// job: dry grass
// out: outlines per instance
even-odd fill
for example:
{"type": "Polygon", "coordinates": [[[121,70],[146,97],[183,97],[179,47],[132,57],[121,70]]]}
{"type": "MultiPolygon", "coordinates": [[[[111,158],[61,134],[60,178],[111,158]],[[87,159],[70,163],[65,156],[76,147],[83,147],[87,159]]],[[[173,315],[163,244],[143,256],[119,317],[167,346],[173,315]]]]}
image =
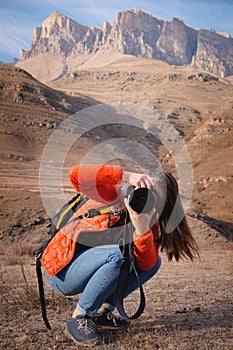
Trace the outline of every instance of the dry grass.
{"type": "Polygon", "coordinates": [[[17,243],[13,243],[7,250],[7,255],[5,255],[5,249],[7,249],[3,246],[0,246],[0,254],[4,260],[7,259],[7,264],[13,266],[27,263],[35,254],[35,247],[33,247],[31,243],[25,242],[21,242],[17,243]]]}
{"type": "MultiPolygon", "coordinates": [[[[97,348],[101,350],[130,349],[153,349],[204,350],[229,350],[233,346],[232,327],[232,314],[233,310],[232,297],[232,251],[225,250],[221,252],[215,251],[202,252],[201,260],[192,264],[188,262],[174,263],[167,263],[163,257],[164,262],[158,275],[150,281],[145,287],[147,302],[145,313],[137,320],[132,321],[128,331],[100,329],[100,333],[103,337],[103,344],[97,348]],[[186,307],[186,313],[176,313],[179,308],[186,307]]],[[[28,265],[28,256],[24,255],[26,264],[10,265],[4,264],[0,271],[1,286],[0,291],[0,299],[1,349],[13,350],[52,349],[77,349],[77,345],[67,338],[64,334],[65,321],[76,303],[76,298],[67,298],[59,296],[52,291],[45,281],[45,289],[48,317],[52,327],[52,332],[46,329],[41,316],[34,262],[32,257],[28,265]]],[[[134,293],[127,300],[125,305],[129,314],[133,313],[138,301],[138,294],[134,293]]]]}
{"type": "MultiPolygon", "coordinates": [[[[232,96],[233,86],[225,81],[212,84],[186,79],[190,72],[164,65],[158,67],[158,62],[150,66],[149,61],[139,60],[125,62],[120,60],[117,64],[102,69],[98,68],[91,73],[90,78],[69,79],[53,83],[54,87],[80,97],[74,102],[75,97],[66,96],[66,100],[77,110],[95,102],[119,102],[123,101],[153,108],[166,117],[178,112],[179,118],[175,125],[185,131],[184,140],[187,144],[193,162],[195,183],[193,197],[193,202],[198,210],[205,213],[205,222],[190,218],[198,244],[202,250],[201,261],[175,263],[168,264],[165,260],[158,275],[146,284],[145,289],[147,301],[145,313],[137,320],[132,321],[129,330],[125,332],[114,330],[100,330],[104,343],[97,348],[103,350],[127,349],[188,350],[228,350],[233,348],[233,332],[232,325],[233,305],[232,244],[222,237],[216,225],[224,231],[225,224],[232,222],[232,182],[223,183],[214,181],[221,176],[228,175],[232,161],[229,157],[229,150],[232,144],[232,96]],[[119,79],[95,79],[97,73],[103,76],[106,71],[121,71],[119,79]],[[213,117],[223,116],[226,120],[225,124],[214,125],[212,131],[207,131],[213,117]],[[182,76],[181,81],[170,81],[169,76],[180,72],[182,76]],[[128,80],[129,66],[131,71],[136,72],[134,81],[128,80]],[[177,309],[186,307],[186,313],[176,313],[177,309]],[[81,101],[80,94],[89,94],[87,99],[81,101]],[[200,132],[206,130],[205,138],[199,139],[200,132]],[[205,187],[202,182],[208,179],[211,173],[211,178],[205,187]]],[[[45,227],[41,225],[29,227],[32,219],[41,214],[42,203],[39,195],[38,180],[39,161],[47,140],[53,130],[38,127],[41,121],[60,121],[68,115],[63,112],[55,112],[53,108],[42,104],[18,104],[11,100],[3,99],[1,148],[3,153],[1,172],[1,209],[0,256],[1,260],[0,275],[0,349],[9,350],[49,350],[53,349],[66,350],[82,349],[64,336],[65,321],[75,305],[77,298],[66,298],[57,295],[44,283],[48,316],[53,331],[47,331],[41,316],[35,267],[34,252],[44,239],[45,227]],[[18,157],[14,160],[4,156],[13,154],[18,157]],[[18,161],[19,156],[33,161],[18,161]]],[[[73,155],[72,162],[94,147],[94,141],[88,138],[73,155]]],[[[138,295],[128,298],[126,305],[130,314],[138,300],[138,295]]],[[[15,94],[13,74],[9,75],[9,89],[3,90],[8,94],[15,94]]],[[[25,76],[15,74],[15,84],[24,84],[25,76]]],[[[165,158],[163,165],[167,170],[173,167],[171,160],[165,158]]],[[[58,102],[64,97],[61,93],[58,102]]],[[[164,150],[159,155],[163,158],[164,150]]]]}

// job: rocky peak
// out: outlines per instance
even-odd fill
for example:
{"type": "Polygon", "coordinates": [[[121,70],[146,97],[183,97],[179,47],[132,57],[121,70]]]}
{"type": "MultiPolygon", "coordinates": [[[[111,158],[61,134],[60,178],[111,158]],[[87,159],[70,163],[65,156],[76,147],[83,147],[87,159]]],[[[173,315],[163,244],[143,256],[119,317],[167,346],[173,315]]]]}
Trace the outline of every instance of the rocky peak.
{"type": "Polygon", "coordinates": [[[84,36],[89,29],[89,27],[80,24],[76,22],[70,18],[62,14],[55,10],[48,18],[44,20],[41,27],[35,28],[33,34],[32,43],[28,51],[26,52],[23,50],[20,51],[20,59],[23,60],[30,58],[46,52],[50,52],[60,54],[67,56],[75,45],[82,40],[84,36]]]}
{"type": "Polygon", "coordinates": [[[80,36],[78,35],[81,31],[83,33],[87,31],[89,27],[82,25],[79,24],[70,18],[56,11],[54,11],[48,18],[43,21],[42,28],[41,36],[44,38],[48,38],[52,35],[66,35],[76,37],[78,38],[80,36]]]}
{"type": "Polygon", "coordinates": [[[48,18],[43,21],[42,28],[42,34],[44,37],[48,37],[49,35],[54,33],[54,29],[56,31],[66,30],[69,32],[73,33],[76,31],[81,29],[85,30],[88,28],[84,26],[79,24],[70,18],[62,14],[57,11],[54,11],[48,18]]]}
{"type": "Polygon", "coordinates": [[[56,10],[55,11],[54,10],[48,18],[55,18],[55,19],[59,17],[62,18],[60,17],[65,17],[65,16],[56,10]]]}
{"type": "Polygon", "coordinates": [[[179,22],[183,24],[184,24],[183,19],[181,18],[174,17],[172,21],[175,22],[179,22]]]}
{"type": "Polygon", "coordinates": [[[111,27],[112,26],[108,23],[110,22],[104,21],[103,25],[99,28],[104,31],[108,31],[111,27]]]}
{"type": "Polygon", "coordinates": [[[233,39],[230,37],[223,36],[219,34],[212,30],[199,30],[198,33],[197,49],[195,54],[192,59],[192,65],[198,69],[202,69],[223,77],[233,74],[233,39]]]}
{"type": "Polygon", "coordinates": [[[46,53],[52,54],[51,61],[53,54],[60,55],[64,63],[64,68],[59,76],[73,69],[65,59],[71,56],[74,67],[76,57],[84,55],[93,55],[100,50],[103,54],[113,49],[122,53],[142,57],[162,60],[173,65],[191,65],[198,69],[224,77],[233,74],[233,39],[225,33],[218,34],[213,30],[197,30],[186,25],[181,18],[173,18],[172,21],[164,21],[142,11],[137,9],[132,9],[119,12],[116,16],[115,21],[110,25],[106,20],[100,28],[93,27],[89,27],[79,24],[70,18],[56,11],[55,11],[42,23],[42,27],[34,29],[32,43],[28,51],[20,50],[20,60],[24,61],[36,56],[46,53]]]}
{"type": "Polygon", "coordinates": [[[156,26],[157,22],[163,22],[154,17],[153,16],[142,11],[137,9],[132,9],[130,10],[122,11],[117,14],[115,21],[112,26],[118,26],[122,28],[120,29],[125,29],[130,32],[131,30],[135,30],[137,29],[138,31],[143,30],[150,30],[155,26],[156,26]]]}
{"type": "Polygon", "coordinates": [[[217,32],[217,34],[222,36],[228,39],[232,38],[231,37],[227,32],[217,32]]]}
{"type": "Polygon", "coordinates": [[[189,64],[192,58],[196,51],[197,43],[197,33],[194,29],[187,26],[183,23],[182,19],[174,18],[171,22],[165,21],[162,28],[161,34],[158,39],[156,43],[157,53],[157,58],[158,58],[167,62],[170,64],[180,65],[189,64]]]}

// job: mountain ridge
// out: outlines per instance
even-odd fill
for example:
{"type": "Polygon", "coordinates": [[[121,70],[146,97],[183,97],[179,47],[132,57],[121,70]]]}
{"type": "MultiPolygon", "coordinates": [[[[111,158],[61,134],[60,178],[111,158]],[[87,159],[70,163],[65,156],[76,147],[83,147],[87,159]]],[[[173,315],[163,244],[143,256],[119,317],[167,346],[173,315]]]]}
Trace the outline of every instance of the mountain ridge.
{"type": "Polygon", "coordinates": [[[51,65],[54,54],[60,63],[58,72],[52,73],[44,68],[44,77],[47,73],[48,81],[60,78],[69,72],[82,66],[84,60],[90,59],[98,53],[104,54],[112,51],[126,55],[132,55],[138,57],[161,60],[171,65],[183,66],[187,65],[198,70],[203,70],[221,77],[226,77],[233,74],[233,39],[226,33],[218,33],[213,30],[195,29],[185,24],[182,19],[174,18],[170,22],[157,18],[138,9],[124,10],[117,13],[115,20],[112,24],[105,21],[101,27],[92,27],[83,25],[68,17],[56,11],[43,21],[42,27],[35,28],[30,48],[27,51],[20,49],[20,58],[16,65],[29,71],[37,77],[37,73],[32,66],[33,60],[44,61],[45,55],[47,64],[51,65]]]}

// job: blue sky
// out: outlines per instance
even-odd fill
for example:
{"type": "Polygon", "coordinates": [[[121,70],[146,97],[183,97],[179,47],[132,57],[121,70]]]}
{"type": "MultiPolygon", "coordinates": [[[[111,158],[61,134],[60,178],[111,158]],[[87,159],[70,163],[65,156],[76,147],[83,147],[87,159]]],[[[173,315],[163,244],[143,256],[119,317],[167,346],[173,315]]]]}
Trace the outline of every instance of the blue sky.
{"type": "Polygon", "coordinates": [[[158,18],[165,20],[171,21],[173,17],[182,18],[185,24],[197,29],[213,29],[217,31],[227,31],[233,38],[233,0],[153,0],[146,0],[142,1],[134,0],[118,0],[114,1],[110,0],[18,0],[1,0],[0,9],[0,61],[7,62],[11,62],[13,57],[18,58],[20,48],[28,49],[30,45],[34,28],[42,26],[42,21],[50,15],[55,9],[82,24],[92,26],[101,26],[104,20],[113,23],[117,12],[128,9],[137,8],[142,10],[158,18]]]}

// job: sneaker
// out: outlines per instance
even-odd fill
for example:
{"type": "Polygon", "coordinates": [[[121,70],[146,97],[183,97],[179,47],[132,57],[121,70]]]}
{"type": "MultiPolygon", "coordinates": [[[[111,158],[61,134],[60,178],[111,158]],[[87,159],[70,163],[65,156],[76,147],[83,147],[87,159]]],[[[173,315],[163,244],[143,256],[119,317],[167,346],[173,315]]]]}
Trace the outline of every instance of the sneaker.
{"type": "Polygon", "coordinates": [[[70,318],[66,323],[66,333],[72,340],[81,345],[81,344],[87,346],[97,345],[101,343],[102,339],[100,335],[95,331],[96,327],[95,323],[92,320],[92,319],[86,316],[77,316],[74,318],[70,318]]]}
{"type": "Polygon", "coordinates": [[[104,311],[103,313],[95,315],[92,319],[95,323],[97,326],[101,326],[117,328],[127,328],[129,323],[128,320],[122,318],[118,316],[117,316],[110,311],[104,311]]]}

